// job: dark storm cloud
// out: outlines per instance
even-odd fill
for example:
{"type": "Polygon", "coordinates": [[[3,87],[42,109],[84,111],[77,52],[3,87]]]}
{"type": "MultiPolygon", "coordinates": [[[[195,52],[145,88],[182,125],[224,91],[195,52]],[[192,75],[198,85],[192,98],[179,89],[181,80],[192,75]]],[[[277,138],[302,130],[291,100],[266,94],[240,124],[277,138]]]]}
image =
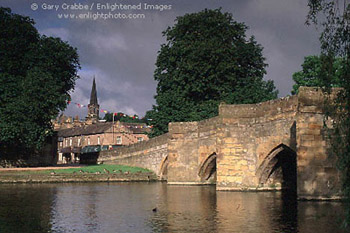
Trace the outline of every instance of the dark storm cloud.
{"type": "Polygon", "coordinates": [[[312,54],[317,54],[319,50],[318,36],[313,27],[306,27],[305,20],[308,9],[305,1],[290,1],[270,0],[268,1],[251,1],[249,5],[242,16],[244,20],[250,27],[250,32],[255,35],[257,40],[264,48],[264,54],[269,65],[267,69],[267,74],[265,78],[274,80],[277,87],[280,91],[280,95],[284,96],[290,93],[291,87],[293,85],[292,74],[300,69],[304,56],[312,54]]]}
{"type": "MultiPolygon", "coordinates": [[[[57,18],[57,12],[40,9],[41,3],[62,4],[64,0],[37,0],[39,9],[34,11],[29,8],[33,1],[19,0],[2,0],[1,5],[11,7],[14,12],[30,16],[37,22],[37,27],[42,34],[60,37],[78,49],[82,68],[79,74],[81,78],[77,82],[75,90],[72,94],[73,102],[88,104],[93,76],[96,77],[98,96],[101,108],[112,111],[122,111],[128,114],[135,114],[144,115],[145,111],[151,109],[156,88],[156,83],[153,79],[153,75],[157,53],[164,40],[162,33],[168,26],[172,26],[176,17],[188,13],[197,12],[206,8],[217,8],[221,7],[223,11],[231,12],[235,20],[245,23],[250,29],[246,32],[249,36],[254,35],[256,39],[264,48],[264,55],[269,65],[265,79],[273,79],[282,96],[289,94],[293,84],[292,74],[299,70],[305,56],[319,53],[318,36],[313,27],[306,27],[304,23],[308,9],[305,1],[301,0],[292,1],[288,0],[250,0],[246,1],[218,0],[198,0],[188,1],[184,0],[154,1],[137,0],[95,1],[78,1],[66,0],[67,3],[77,3],[88,4],[102,2],[130,4],[148,3],[153,4],[172,4],[172,9],[168,11],[140,11],[131,13],[142,13],[146,14],[146,19],[110,20],[66,20],[57,18]]],[[[86,109],[80,109],[71,104],[65,112],[69,115],[79,114],[83,118],[86,114],[86,109]]]]}

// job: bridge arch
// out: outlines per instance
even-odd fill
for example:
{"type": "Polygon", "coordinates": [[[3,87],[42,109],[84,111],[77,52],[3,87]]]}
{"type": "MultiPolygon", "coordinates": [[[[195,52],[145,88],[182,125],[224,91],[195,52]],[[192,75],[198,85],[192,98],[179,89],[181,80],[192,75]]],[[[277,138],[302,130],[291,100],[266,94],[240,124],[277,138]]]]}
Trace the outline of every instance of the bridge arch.
{"type": "Polygon", "coordinates": [[[159,176],[161,180],[167,180],[168,165],[169,163],[168,156],[167,156],[163,158],[161,163],[160,166],[159,172],[159,176]]]}
{"type": "Polygon", "coordinates": [[[215,179],[216,182],[216,163],[217,155],[215,152],[211,154],[205,159],[204,159],[199,168],[198,176],[200,177],[202,181],[207,181],[211,178],[215,179]]]}
{"type": "Polygon", "coordinates": [[[280,183],[282,189],[288,189],[296,192],[297,175],[296,152],[289,147],[284,144],[281,144],[271,150],[267,157],[263,161],[257,170],[256,174],[259,179],[259,183],[261,186],[270,185],[274,185],[280,183]]]}

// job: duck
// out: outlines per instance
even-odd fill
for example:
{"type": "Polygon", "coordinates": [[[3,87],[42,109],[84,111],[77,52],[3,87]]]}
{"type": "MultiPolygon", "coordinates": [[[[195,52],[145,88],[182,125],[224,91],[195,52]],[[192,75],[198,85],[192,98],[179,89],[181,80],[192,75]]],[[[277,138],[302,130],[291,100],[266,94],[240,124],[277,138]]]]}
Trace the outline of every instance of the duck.
{"type": "Polygon", "coordinates": [[[108,170],[105,168],[103,169],[105,173],[109,174],[110,173],[109,170],[108,170]]]}

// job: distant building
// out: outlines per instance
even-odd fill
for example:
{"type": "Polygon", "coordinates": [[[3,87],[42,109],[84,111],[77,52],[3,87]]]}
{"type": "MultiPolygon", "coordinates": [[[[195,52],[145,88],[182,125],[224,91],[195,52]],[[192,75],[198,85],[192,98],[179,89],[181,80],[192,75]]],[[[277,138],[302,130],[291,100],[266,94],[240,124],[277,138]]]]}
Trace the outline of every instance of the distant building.
{"type": "Polygon", "coordinates": [[[98,159],[96,156],[100,150],[107,150],[122,146],[129,145],[143,141],[148,140],[148,136],[146,134],[150,129],[143,123],[127,123],[118,121],[114,123],[110,122],[99,122],[99,107],[97,99],[96,84],[94,78],[90,98],[90,103],[88,106],[88,113],[85,121],[81,121],[77,115],[74,119],[72,117],[60,116],[58,120],[54,122],[54,128],[57,132],[58,138],[58,163],[67,163],[94,162],[90,160],[98,159]]]}
{"type": "Polygon", "coordinates": [[[98,122],[99,118],[99,107],[97,97],[97,93],[96,88],[95,77],[93,80],[93,84],[90,97],[90,103],[88,106],[88,113],[86,118],[86,122],[89,123],[94,123],[98,122]]]}

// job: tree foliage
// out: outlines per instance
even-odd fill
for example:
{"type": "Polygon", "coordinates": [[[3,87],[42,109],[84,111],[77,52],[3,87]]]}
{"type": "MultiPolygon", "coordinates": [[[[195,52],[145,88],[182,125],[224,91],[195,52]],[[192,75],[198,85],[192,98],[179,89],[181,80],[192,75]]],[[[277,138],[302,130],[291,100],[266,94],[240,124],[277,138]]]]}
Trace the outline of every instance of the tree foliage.
{"type": "Polygon", "coordinates": [[[197,121],[218,115],[218,104],[223,101],[229,104],[252,103],[273,99],[277,97],[277,92],[272,81],[264,81],[263,76],[266,72],[265,59],[262,55],[262,47],[255,41],[254,37],[246,38],[245,32],[248,28],[244,24],[234,21],[231,14],[223,13],[219,10],[206,10],[197,13],[187,14],[176,19],[176,24],[166,29],[163,34],[166,38],[166,43],[162,45],[157,58],[154,78],[158,82],[156,98],[156,104],[151,111],[147,112],[146,117],[153,119],[152,124],[154,125],[153,136],[161,134],[167,131],[168,122],[185,121],[197,121]]]}
{"type": "Polygon", "coordinates": [[[28,17],[23,16],[12,13],[9,8],[0,8],[0,150],[3,157],[9,151],[14,150],[19,154],[21,147],[25,151],[29,152],[41,147],[46,138],[52,131],[51,119],[55,118],[59,112],[65,108],[70,97],[69,93],[74,87],[77,76],[77,71],[80,67],[78,59],[77,51],[65,42],[58,38],[47,37],[40,35],[34,25],[34,21],[28,17]]]}
{"type": "MultiPolygon", "coordinates": [[[[308,16],[308,23],[314,23],[321,26],[323,30],[320,37],[322,54],[325,57],[322,63],[322,78],[324,83],[330,84],[333,77],[334,71],[335,57],[342,57],[342,68],[338,78],[342,88],[335,99],[335,103],[327,104],[329,109],[327,116],[333,120],[331,139],[333,152],[338,156],[338,167],[342,173],[343,177],[343,192],[348,201],[346,223],[347,227],[350,223],[350,56],[350,4],[348,0],[309,0],[309,4],[310,10],[308,16]]],[[[331,85],[327,85],[326,93],[329,92],[331,85]]]]}
{"type": "Polygon", "coordinates": [[[340,81],[340,77],[342,70],[342,59],[338,58],[334,60],[333,68],[333,72],[332,79],[325,83],[323,82],[326,81],[322,78],[322,66],[324,57],[318,56],[308,56],[304,58],[304,62],[302,65],[302,70],[294,73],[293,75],[293,79],[295,83],[292,90],[291,94],[297,94],[300,86],[319,87],[331,86],[332,87],[340,87],[341,85],[340,81]]]}
{"type": "Polygon", "coordinates": [[[140,118],[136,115],[130,116],[125,114],[121,112],[117,112],[119,113],[106,113],[103,119],[107,121],[108,122],[112,122],[113,120],[113,116],[115,122],[117,121],[129,123],[147,123],[147,121],[145,118],[139,119],[140,118]]]}

